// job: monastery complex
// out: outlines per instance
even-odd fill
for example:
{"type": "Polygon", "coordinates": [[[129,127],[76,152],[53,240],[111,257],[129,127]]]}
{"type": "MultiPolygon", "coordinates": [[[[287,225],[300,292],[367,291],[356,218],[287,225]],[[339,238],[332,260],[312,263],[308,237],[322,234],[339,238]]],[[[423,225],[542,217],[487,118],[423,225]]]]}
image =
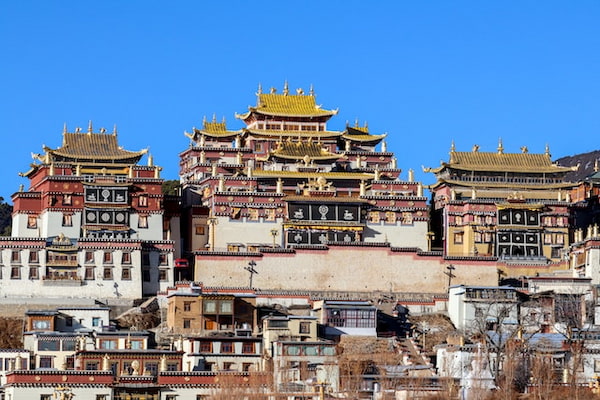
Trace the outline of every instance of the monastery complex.
{"type": "Polygon", "coordinates": [[[367,125],[347,125],[340,131],[329,126],[338,111],[317,106],[313,90],[290,92],[286,82],[282,92],[257,90],[256,105],[235,116],[243,127],[234,131],[214,118],[184,134],[189,143],[180,154],[180,194],[163,195],[161,169],[146,150],[130,151],[118,146],[118,132],[94,131],[91,121],[88,130],[64,128],[60,145],[35,154],[29,170],[21,174],[30,182],[11,197],[14,204],[12,236],[0,238],[0,294],[6,299],[23,297],[101,299],[124,303],[161,293],[181,281],[196,281],[210,287],[243,288],[286,291],[421,293],[446,294],[449,284],[496,285],[501,278],[551,274],[598,279],[600,272],[589,261],[598,237],[597,190],[597,173],[582,182],[568,182],[564,176],[575,168],[554,164],[548,147],[544,153],[506,153],[500,140],[496,151],[485,152],[475,146],[469,151],[457,151],[452,143],[448,159],[436,167],[426,168],[435,182],[428,186],[414,180],[413,170],[401,175],[400,162],[387,148],[384,134],[370,132],[367,125]]]}

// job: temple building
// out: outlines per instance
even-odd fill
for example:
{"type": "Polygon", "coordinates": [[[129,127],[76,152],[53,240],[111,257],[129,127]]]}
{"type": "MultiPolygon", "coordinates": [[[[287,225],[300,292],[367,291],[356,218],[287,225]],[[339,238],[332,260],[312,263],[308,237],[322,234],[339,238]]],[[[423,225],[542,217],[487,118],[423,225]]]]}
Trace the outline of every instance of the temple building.
{"type": "Polygon", "coordinates": [[[500,268],[504,264],[527,264],[552,265],[558,268],[567,268],[566,258],[569,245],[569,219],[572,203],[569,192],[576,184],[564,181],[564,176],[575,167],[561,167],[552,162],[548,147],[543,154],[530,154],[525,146],[520,153],[506,153],[500,140],[496,152],[482,152],[477,145],[469,152],[458,152],[452,144],[449,162],[442,162],[441,167],[424,169],[435,174],[437,182],[430,187],[432,194],[432,226],[436,227],[434,245],[443,248],[445,257],[497,258],[500,268]]]}
{"type": "Polygon", "coordinates": [[[118,145],[116,128],[111,134],[102,129],[96,134],[90,121],[87,133],[78,128],[72,133],[64,129],[61,146],[54,148],[43,146],[43,154],[31,154],[34,160],[29,170],[21,175],[29,179],[29,190],[22,188],[12,196],[13,205],[12,237],[0,239],[2,295],[7,296],[70,297],[132,300],[150,295],[173,284],[174,243],[170,238],[169,224],[164,220],[161,168],[154,165],[150,154],[146,165],[138,164],[147,151],[128,151],[118,145]]]}
{"type": "MultiPolygon", "coordinates": [[[[256,105],[235,117],[246,125],[236,131],[227,127],[225,120],[204,120],[201,127],[184,133],[190,140],[189,147],[180,154],[180,174],[187,225],[183,236],[187,238],[185,251],[195,256],[196,272],[195,279],[214,285],[224,284],[221,275],[213,280],[205,273],[216,274],[213,263],[226,257],[257,256],[268,253],[273,257],[277,254],[289,261],[301,250],[326,252],[333,247],[407,249],[427,251],[429,247],[427,198],[423,194],[422,184],[414,180],[411,169],[403,180],[394,155],[386,149],[385,134],[372,134],[367,124],[347,124],[342,131],[329,129],[328,122],[338,112],[318,105],[312,87],[307,94],[301,88],[292,93],[286,83],[281,94],[274,89],[265,94],[259,85],[256,105]]],[[[331,269],[315,254],[314,262],[324,270],[331,269]]],[[[235,275],[243,275],[246,281],[246,272],[242,270],[235,275]]]]}

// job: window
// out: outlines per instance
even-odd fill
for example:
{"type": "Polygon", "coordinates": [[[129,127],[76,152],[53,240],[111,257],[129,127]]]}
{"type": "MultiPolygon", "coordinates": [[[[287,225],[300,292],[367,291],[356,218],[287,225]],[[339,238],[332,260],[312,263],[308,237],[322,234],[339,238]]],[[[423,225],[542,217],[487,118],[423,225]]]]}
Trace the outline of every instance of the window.
{"type": "Polygon", "coordinates": [[[167,365],[167,371],[173,372],[174,371],[179,371],[179,364],[176,362],[168,362],[167,365]]]}
{"type": "Polygon", "coordinates": [[[158,363],[156,362],[146,362],[144,365],[144,370],[152,375],[157,375],[158,371],[158,363]]]}
{"type": "Polygon", "coordinates": [[[242,371],[246,372],[250,371],[250,368],[251,370],[253,364],[251,363],[242,363],[242,371]]]}
{"type": "Polygon", "coordinates": [[[255,350],[254,342],[244,342],[242,346],[242,353],[247,354],[252,354],[256,351],[255,350]]]}
{"type": "Polygon", "coordinates": [[[53,396],[53,394],[41,394],[40,396],[40,400],[52,400],[53,396]]]}
{"type": "Polygon", "coordinates": [[[234,364],[231,362],[224,362],[223,365],[223,369],[226,370],[232,370],[234,364]]]}
{"type": "Polygon", "coordinates": [[[67,318],[66,316],[65,322],[66,326],[71,327],[73,326],[73,317],[69,316],[67,318]]]}
{"type": "Polygon", "coordinates": [[[86,266],[85,269],[85,280],[93,280],[95,279],[94,272],[94,267],[92,266],[86,266]]]}
{"type": "Polygon", "coordinates": [[[463,242],[464,233],[462,232],[456,232],[458,233],[454,233],[454,244],[462,244],[463,242]]]}
{"type": "Polygon", "coordinates": [[[192,302],[184,302],[184,311],[188,312],[191,311],[191,306],[192,302]]]}
{"type": "Polygon", "coordinates": [[[144,348],[143,343],[145,343],[141,340],[131,340],[130,343],[130,348],[139,350],[144,348]]]}
{"type": "Polygon", "coordinates": [[[205,300],[203,306],[205,314],[206,313],[216,313],[216,301],[214,300],[205,300]]]}
{"type": "Polygon", "coordinates": [[[166,269],[160,269],[159,272],[159,281],[164,282],[164,281],[168,281],[168,270],[166,269]]]}
{"type": "Polygon", "coordinates": [[[103,279],[106,280],[112,280],[113,278],[113,274],[112,267],[104,267],[103,270],[103,279]]]}
{"type": "Polygon", "coordinates": [[[85,263],[93,263],[94,261],[94,252],[92,251],[86,251],[85,254],[85,263]]]}
{"type": "Polygon", "coordinates": [[[96,327],[100,326],[101,322],[101,318],[97,317],[93,317],[92,320],[92,326],[96,327]]]}
{"type": "Polygon", "coordinates": [[[35,280],[39,279],[39,267],[30,267],[29,270],[29,279],[34,280],[35,280]]]}
{"type": "Polygon", "coordinates": [[[221,353],[233,353],[233,343],[229,342],[222,342],[221,345],[221,353]]]}
{"type": "Polygon", "coordinates": [[[310,322],[300,322],[299,331],[299,333],[304,334],[310,334],[310,322]]]}
{"type": "Polygon", "coordinates": [[[159,265],[165,266],[163,265],[168,265],[168,254],[166,253],[160,253],[159,256],[159,265]]]}
{"type": "Polygon", "coordinates": [[[124,264],[131,264],[131,253],[127,252],[125,252],[122,254],[121,263],[124,264]]]}
{"type": "Polygon", "coordinates": [[[145,215],[140,215],[139,217],[138,224],[138,228],[148,228],[148,217],[145,215]]]}
{"type": "Polygon", "coordinates": [[[49,339],[40,339],[38,342],[38,351],[59,351],[60,349],[60,344],[59,340],[49,339]]]}
{"type": "Polygon", "coordinates": [[[195,235],[204,235],[205,233],[205,227],[201,225],[195,225],[195,235]]]}
{"type": "Polygon", "coordinates": [[[29,256],[29,263],[39,263],[38,252],[34,251],[30,251],[29,256]]]}
{"type": "Polygon", "coordinates": [[[266,212],[266,220],[269,221],[275,221],[275,209],[267,209],[266,212]]]}
{"type": "Polygon", "coordinates": [[[108,264],[112,264],[112,252],[104,252],[103,255],[103,262],[108,264]]]}
{"type": "Polygon", "coordinates": [[[131,280],[131,268],[127,267],[123,267],[121,273],[121,280],[131,280]]]}
{"type": "Polygon", "coordinates": [[[69,227],[73,225],[72,222],[72,214],[68,214],[64,213],[62,217],[62,226],[64,226],[69,227]]]}
{"type": "Polygon", "coordinates": [[[248,220],[254,221],[258,220],[259,214],[259,210],[255,208],[250,208],[248,212],[249,212],[248,220]]]}
{"type": "Polygon", "coordinates": [[[165,400],[177,400],[177,395],[166,395],[166,396],[165,400]]]}
{"type": "Polygon", "coordinates": [[[28,216],[27,227],[29,229],[33,229],[37,228],[37,217],[35,216],[28,216]]]}
{"type": "Polygon", "coordinates": [[[207,353],[213,352],[212,351],[212,342],[200,342],[200,352],[207,353]]]}
{"type": "Polygon", "coordinates": [[[408,225],[412,224],[413,222],[413,216],[411,212],[403,212],[402,215],[402,223],[408,225]]]}
{"type": "Polygon", "coordinates": [[[64,194],[62,204],[65,205],[71,205],[72,203],[72,195],[70,194],[64,194]]]}
{"type": "Polygon", "coordinates": [[[21,274],[20,267],[18,266],[12,266],[11,269],[11,279],[21,279],[21,274]]]}
{"type": "Polygon", "coordinates": [[[20,262],[20,251],[16,250],[11,252],[11,262],[16,263],[20,262]]]}
{"type": "Polygon", "coordinates": [[[91,361],[87,361],[85,365],[85,370],[98,370],[99,364],[98,362],[91,361]]]}
{"type": "Polygon", "coordinates": [[[220,304],[220,313],[223,314],[230,314],[232,313],[233,303],[232,301],[221,301],[220,304]]]}
{"type": "Polygon", "coordinates": [[[111,350],[117,349],[117,340],[112,339],[110,340],[101,340],[100,344],[100,348],[103,349],[113,349],[111,350]]]}
{"type": "Polygon", "coordinates": [[[380,215],[378,211],[373,211],[369,212],[369,221],[373,223],[379,223],[380,221],[380,215]]]}
{"type": "Polygon", "coordinates": [[[183,322],[183,329],[190,329],[191,327],[191,319],[184,319],[183,322]]]}
{"type": "Polygon", "coordinates": [[[138,203],[139,207],[148,207],[148,195],[146,194],[140,194],[138,198],[138,203]]]}
{"type": "Polygon", "coordinates": [[[96,400],[108,400],[108,395],[102,394],[97,394],[96,396],[96,400]]]}

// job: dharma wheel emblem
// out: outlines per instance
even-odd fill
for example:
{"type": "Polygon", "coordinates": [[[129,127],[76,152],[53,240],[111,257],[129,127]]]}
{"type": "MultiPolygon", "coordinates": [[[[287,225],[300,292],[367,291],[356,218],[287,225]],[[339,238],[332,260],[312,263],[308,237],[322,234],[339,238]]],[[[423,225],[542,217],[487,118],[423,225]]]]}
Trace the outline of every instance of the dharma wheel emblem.
{"type": "Polygon", "coordinates": [[[320,205],[322,206],[319,206],[318,210],[321,215],[321,220],[326,220],[327,214],[329,211],[329,207],[325,205],[320,205]]]}

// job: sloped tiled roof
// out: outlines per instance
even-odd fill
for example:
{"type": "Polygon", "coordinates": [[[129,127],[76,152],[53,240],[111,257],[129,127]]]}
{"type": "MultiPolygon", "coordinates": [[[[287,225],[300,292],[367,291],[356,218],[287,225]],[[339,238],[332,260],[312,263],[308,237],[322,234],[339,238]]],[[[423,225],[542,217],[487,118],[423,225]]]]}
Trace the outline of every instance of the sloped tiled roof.
{"type": "Polygon", "coordinates": [[[198,135],[203,135],[211,137],[232,137],[238,135],[241,131],[233,131],[227,130],[226,123],[225,121],[219,122],[213,121],[211,122],[204,120],[202,129],[193,128],[193,133],[191,134],[186,133],[186,136],[193,140],[197,140],[198,135]]]}
{"type": "Polygon", "coordinates": [[[65,133],[63,135],[63,142],[61,147],[54,149],[46,147],[45,150],[53,156],[69,159],[88,160],[102,160],[107,161],[126,160],[130,161],[133,159],[136,163],[146,152],[146,150],[135,152],[125,150],[118,145],[117,134],[94,133],[90,132],[80,133],[65,133]]]}
{"type": "Polygon", "coordinates": [[[441,167],[431,172],[438,172],[445,168],[473,171],[486,171],[548,173],[567,172],[573,169],[569,167],[563,167],[553,164],[549,154],[515,153],[491,152],[481,152],[477,151],[467,152],[460,152],[452,151],[450,154],[450,161],[447,163],[443,163],[441,167]]]}

